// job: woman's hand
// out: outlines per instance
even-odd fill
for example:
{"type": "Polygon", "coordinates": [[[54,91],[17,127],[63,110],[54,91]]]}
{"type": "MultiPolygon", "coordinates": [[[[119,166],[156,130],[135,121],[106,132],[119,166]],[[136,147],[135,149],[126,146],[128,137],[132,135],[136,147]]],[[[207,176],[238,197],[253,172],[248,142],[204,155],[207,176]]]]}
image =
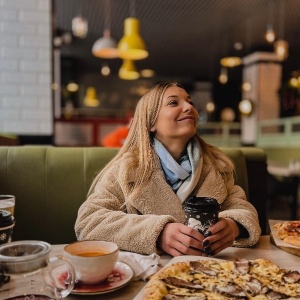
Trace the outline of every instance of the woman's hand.
{"type": "Polygon", "coordinates": [[[157,246],[164,251],[169,254],[173,256],[186,255],[203,255],[203,248],[202,244],[204,237],[201,233],[192,228],[180,223],[167,223],[162,231],[159,236],[157,242],[157,246]]]}
{"type": "Polygon", "coordinates": [[[238,224],[233,220],[229,218],[219,218],[219,221],[208,229],[208,230],[205,234],[206,237],[203,241],[203,245],[205,254],[210,255],[214,255],[218,253],[222,250],[226,248],[231,246],[236,238],[240,234],[240,230],[238,224]]]}

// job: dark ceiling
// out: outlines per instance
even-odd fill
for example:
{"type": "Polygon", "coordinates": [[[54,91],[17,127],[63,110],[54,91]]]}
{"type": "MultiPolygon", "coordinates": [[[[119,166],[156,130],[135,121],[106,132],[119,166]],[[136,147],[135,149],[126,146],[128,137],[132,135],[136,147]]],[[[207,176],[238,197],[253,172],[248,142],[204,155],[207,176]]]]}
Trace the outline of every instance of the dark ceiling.
{"type": "MultiPolygon", "coordinates": [[[[234,43],[241,42],[244,48],[235,52],[241,56],[254,51],[273,51],[273,46],[265,42],[264,35],[268,23],[272,23],[275,31],[282,38],[288,41],[290,49],[289,57],[283,64],[285,76],[295,69],[300,69],[300,0],[158,0],[110,0],[109,6],[111,10],[111,31],[114,38],[119,41],[123,34],[123,28],[125,17],[137,17],[141,24],[141,35],[146,42],[149,53],[149,57],[136,63],[138,69],[151,68],[159,75],[165,76],[182,76],[200,80],[207,80],[211,81],[218,77],[220,70],[219,59],[233,50],[234,43]]],[[[103,30],[108,19],[104,17],[107,12],[107,0],[54,0],[55,26],[58,31],[71,31],[71,21],[76,15],[81,15],[87,18],[89,29],[86,39],[73,38],[72,44],[62,46],[62,56],[74,58],[82,71],[86,70],[99,72],[103,59],[93,57],[91,50],[94,42],[103,35],[103,30]]],[[[122,61],[118,59],[108,61],[114,73],[117,73],[122,61]]],[[[240,76],[242,67],[238,67],[237,70],[231,70],[233,76],[240,76]]]]}

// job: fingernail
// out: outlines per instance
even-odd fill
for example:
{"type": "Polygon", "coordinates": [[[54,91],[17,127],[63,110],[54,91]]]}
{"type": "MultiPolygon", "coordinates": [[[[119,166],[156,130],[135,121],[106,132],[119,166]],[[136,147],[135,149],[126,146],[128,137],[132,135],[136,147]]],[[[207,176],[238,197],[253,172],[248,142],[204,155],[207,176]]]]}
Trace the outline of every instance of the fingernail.
{"type": "Polygon", "coordinates": [[[211,247],[206,247],[205,246],[204,251],[206,254],[210,254],[212,250],[211,251],[211,247]]]}
{"type": "Polygon", "coordinates": [[[205,240],[202,244],[203,247],[205,247],[209,245],[210,244],[209,240],[205,240]]]}
{"type": "Polygon", "coordinates": [[[209,231],[207,231],[204,233],[204,237],[208,237],[212,235],[211,231],[207,230],[209,231]]]}

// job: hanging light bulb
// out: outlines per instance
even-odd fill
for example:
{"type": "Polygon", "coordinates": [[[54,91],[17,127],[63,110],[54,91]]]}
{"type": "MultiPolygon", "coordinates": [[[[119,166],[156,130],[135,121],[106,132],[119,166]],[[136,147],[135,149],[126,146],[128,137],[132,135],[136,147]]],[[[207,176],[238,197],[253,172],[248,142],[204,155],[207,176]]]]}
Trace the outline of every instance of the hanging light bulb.
{"type": "Polygon", "coordinates": [[[252,114],[253,110],[253,103],[252,101],[247,99],[243,99],[239,104],[239,106],[238,107],[241,114],[246,116],[250,116],[252,114]]]}
{"type": "Polygon", "coordinates": [[[268,24],[267,27],[266,33],[265,34],[265,38],[267,42],[272,43],[275,41],[275,32],[274,32],[272,24],[268,24]]]}
{"type": "Polygon", "coordinates": [[[279,27],[279,32],[278,36],[279,38],[274,44],[274,50],[279,60],[281,61],[285,60],[288,56],[288,50],[289,46],[288,42],[284,40],[284,31],[285,19],[285,15],[286,1],[282,0],[281,0],[280,4],[279,27]]]}
{"type": "Polygon", "coordinates": [[[88,107],[95,107],[99,106],[100,102],[96,95],[96,89],[93,87],[88,87],[86,91],[86,94],[84,100],[84,105],[88,107]]]}
{"type": "Polygon", "coordinates": [[[71,81],[67,84],[66,89],[70,92],[77,92],[79,88],[78,84],[76,82],[72,81],[71,81]]]}
{"type": "Polygon", "coordinates": [[[246,92],[250,91],[252,87],[250,82],[249,82],[246,81],[242,83],[242,90],[246,92]]]}
{"type": "Polygon", "coordinates": [[[126,18],[124,24],[124,35],[121,39],[118,44],[119,53],[119,57],[123,59],[134,60],[140,60],[146,58],[149,54],[146,48],[145,42],[144,42],[139,33],[139,29],[140,25],[138,18],[126,18]]]}
{"type": "Polygon", "coordinates": [[[283,40],[277,40],[274,44],[274,50],[277,55],[278,59],[282,61],[286,59],[288,56],[288,48],[289,46],[287,41],[283,40]]]}
{"type": "Polygon", "coordinates": [[[113,59],[118,57],[119,56],[119,52],[117,48],[117,44],[115,40],[111,37],[109,29],[105,29],[103,33],[103,37],[99,38],[94,44],[92,48],[92,54],[97,57],[108,59],[113,59]]]}
{"type": "Polygon", "coordinates": [[[104,76],[109,76],[111,72],[109,65],[107,63],[103,63],[102,66],[101,70],[101,74],[104,76]]]}
{"type": "Polygon", "coordinates": [[[212,102],[207,102],[206,104],[206,108],[207,112],[211,113],[215,111],[215,104],[212,102]]]}
{"type": "Polygon", "coordinates": [[[220,60],[220,64],[224,67],[228,67],[233,68],[231,67],[236,67],[242,64],[242,59],[240,57],[236,56],[227,56],[229,57],[225,57],[220,60]]]}
{"type": "Polygon", "coordinates": [[[228,80],[228,75],[227,68],[222,67],[220,73],[219,78],[218,78],[220,83],[222,84],[226,84],[228,80]]]}
{"type": "Polygon", "coordinates": [[[87,19],[81,16],[77,16],[72,19],[72,31],[73,35],[79,38],[85,38],[87,34],[88,30],[88,24],[87,19]]]}
{"type": "Polygon", "coordinates": [[[132,80],[137,79],[141,76],[140,75],[135,66],[133,61],[131,60],[124,60],[122,65],[119,71],[119,76],[121,79],[128,80],[132,80]]]}

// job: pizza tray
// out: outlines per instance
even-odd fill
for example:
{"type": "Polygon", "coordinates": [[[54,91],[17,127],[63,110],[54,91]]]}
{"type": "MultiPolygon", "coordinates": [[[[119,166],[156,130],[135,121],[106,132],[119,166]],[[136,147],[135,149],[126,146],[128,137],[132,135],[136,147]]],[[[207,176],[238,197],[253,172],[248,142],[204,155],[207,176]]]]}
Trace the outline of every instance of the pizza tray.
{"type": "Polygon", "coordinates": [[[287,221],[285,220],[269,220],[269,224],[271,232],[270,235],[270,239],[272,243],[282,250],[292,254],[295,255],[300,256],[300,247],[293,245],[289,244],[285,242],[279,238],[277,236],[276,230],[273,229],[273,226],[278,223],[287,221]]]}

